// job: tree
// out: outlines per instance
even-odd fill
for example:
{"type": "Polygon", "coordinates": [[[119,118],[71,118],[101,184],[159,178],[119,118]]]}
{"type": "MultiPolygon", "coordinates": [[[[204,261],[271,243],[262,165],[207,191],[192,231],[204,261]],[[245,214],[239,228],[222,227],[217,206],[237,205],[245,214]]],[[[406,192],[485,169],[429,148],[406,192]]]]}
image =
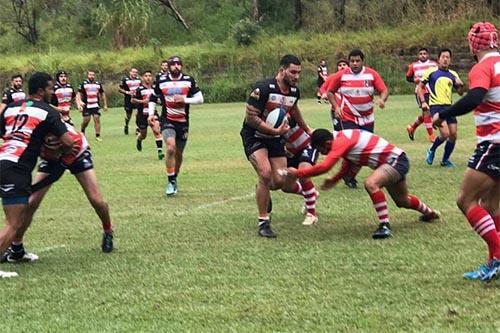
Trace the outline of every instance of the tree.
{"type": "Polygon", "coordinates": [[[174,3],[174,0],[155,0],[158,2],[169,9],[171,12],[170,14],[187,30],[188,30],[189,32],[190,28],[186,21],[183,17],[182,15],[176,7],[174,3]]]}
{"type": "Polygon", "coordinates": [[[28,43],[34,45],[37,43],[39,36],[37,26],[37,21],[39,17],[39,12],[34,0],[11,0],[11,3],[14,16],[14,21],[10,23],[14,26],[15,31],[28,41],[28,43]]]}
{"type": "Polygon", "coordinates": [[[299,29],[302,28],[302,12],[303,14],[302,7],[302,1],[300,0],[296,0],[294,1],[295,17],[294,21],[295,23],[295,29],[299,29]]]}

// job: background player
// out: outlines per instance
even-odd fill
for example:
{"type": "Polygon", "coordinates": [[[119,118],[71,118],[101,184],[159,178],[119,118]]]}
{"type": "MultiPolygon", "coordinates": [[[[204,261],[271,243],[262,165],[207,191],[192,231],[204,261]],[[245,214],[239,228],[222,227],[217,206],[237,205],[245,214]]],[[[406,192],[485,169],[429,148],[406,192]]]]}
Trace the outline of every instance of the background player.
{"type": "MultiPolygon", "coordinates": [[[[61,120],[59,113],[47,104],[53,93],[53,87],[52,78],[46,73],[33,73],[28,82],[29,100],[16,102],[9,105],[0,116],[0,132],[3,142],[0,146],[0,191],[6,223],[0,232],[0,253],[4,252],[15,236],[23,227],[24,217],[27,210],[28,200],[31,193],[31,173],[35,166],[45,135],[50,132],[59,138],[64,149],[71,149],[74,142],[68,133],[66,127],[61,120]]],[[[15,275],[0,271],[0,277],[7,277],[15,275]]],[[[13,251],[18,250],[14,246],[13,251]]]]}
{"type": "Polygon", "coordinates": [[[189,123],[189,110],[191,104],[203,104],[203,95],[194,78],[182,72],[183,64],[182,59],[176,55],[168,59],[169,71],[166,75],[159,78],[155,85],[154,92],[150,97],[149,110],[155,109],[157,99],[159,98],[162,104],[162,113],[160,120],[162,133],[166,146],[166,168],[168,180],[165,192],[167,196],[171,196],[176,195],[178,190],[177,179],[183,159],[183,153],[188,139],[189,123]]]}
{"type": "Polygon", "coordinates": [[[168,60],[163,60],[161,63],[160,68],[160,72],[157,73],[155,79],[154,83],[158,82],[160,78],[166,76],[168,72],[168,60]]]}
{"type": "MultiPolygon", "coordinates": [[[[418,97],[420,100],[422,109],[425,113],[430,110],[431,116],[445,109],[451,105],[452,101],[452,89],[455,88],[460,96],[463,94],[463,83],[456,72],[449,69],[452,55],[451,50],[447,49],[443,49],[439,51],[438,60],[438,67],[429,68],[423,75],[417,89],[418,97]],[[425,99],[425,95],[428,90],[429,96],[429,105],[425,99]]],[[[428,165],[432,165],[436,150],[442,143],[446,142],[443,156],[440,164],[444,167],[451,168],[456,167],[449,159],[454,149],[457,137],[457,121],[456,117],[449,117],[443,125],[439,129],[440,134],[434,141],[427,153],[426,161],[428,165]]]]}
{"type": "Polygon", "coordinates": [[[135,68],[131,68],[128,75],[123,78],[119,87],[119,92],[124,95],[124,107],[125,115],[124,134],[128,136],[129,130],[129,123],[132,116],[133,110],[137,107],[132,101],[133,96],[135,96],[136,89],[141,85],[141,80],[138,74],[138,70],[135,68]]]}
{"type": "Polygon", "coordinates": [[[95,72],[90,69],[87,73],[87,80],[84,80],[80,85],[76,98],[78,109],[82,112],[83,120],[81,126],[81,132],[85,134],[85,130],[89,123],[92,115],[94,122],[96,141],[101,142],[102,140],[100,136],[101,132],[100,114],[100,102],[102,98],[104,107],[104,111],[107,111],[107,97],[101,83],[95,80],[95,72]]]}
{"type": "MultiPolygon", "coordinates": [[[[327,155],[324,161],[312,167],[295,169],[290,167],[286,173],[294,177],[310,177],[326,173],[342,158],[350,163],[367,166],[374,170],[372,174],[366,178],[364,185],[366,190],[370,196],[379,219],[379,226],[373,235],[373,239],[382,239],[390,237],[392,234],[389,221],[388,208],[384,192],[381,190],[385,187],[398,207],[416,210],[422,213],[421,220],[426,222],[439,218],[438,214],[422,202],[416,196],[408,194],[405,177],[409,169],[409,161],[404,151],[378,136],[367,131],[356,129],[337,132],[332,133],[325,129],[318,129],[313,132],[311,142],[313,147],[323,154],[327,155]]],[[[327,190],[333,187],[349,169],[349,164],[344,164],[337,174],[326,179],[321,188],[327,190]]]]}
{"type": "Polygon", "coordinates": [[[321,59],[317,69],[317,89],[316,94],[318,103],[321,103],[321,94],[320,89],[326,80],[328,76],[328,71],[327,64],[325,59],[321,59]]]}
{"type": "MultiPolygon", "coordinates": [[[[437,67],[437,63],[429,58],[429,52],[427,48],[420,48],[418,52],[418,60],[409,65],[406,75],[406,80],[415,84],[415,95],[418,107],[421,109],[420,99],[417,91],[420,81],[425,71],[433,67],[437,67]]],[[[424,123],[426,129],[428,134],[429,141],[433,142],[435,138],[433,133],[432,124],[432,120],[429,111],[425,111],[421,110],[421,114],[416,119],[413,123],[407,126],[408,137],[413,141],[415,131],[420,124],[424,123]]],[[[428,104],[429,102],[429,94],[426,90],[424,94],[424,98],[428,104]]]]}
{"type": "Polygon", "coordinates": [[[155,137],[156,147],[157,147],[158,159],[163,159],[164,157],[162,146],[162,137],[158,117],[154,108],[150,113],[148,105],[150,97],[154,92],[152,80],[152,72],[148,70],[143,72],[142,79],[142,84],[136,89],[136,93],[134,97],[132,97],[132,103],[136,103],[137,107],[136,124],[139,130],[137,137],[137,141],[136,146],[137,150],[142,151],[142,142],[147,136],[147,127],[150,126],[155,137]]]}
{"type": "Polygon", "coordinates": [[[256,187],[256,198],[258,213],[258,235],[264,237],[275,238],[276,234],[271,230],[268,206],[270,199],[270,190],[282,189],[284,192],[301,194],[302,190],[300,183],[294,181],[286,182],[284,177],[279,174],[278,170],[285,168],[287,163],[284,143],[281,137],[291,129],[286,120],[277,128],[269,126],[265,120],[270,111],[281,107],[294,117],[299,126],[307,132],[311,131],[303,119],[297,104],[300,97],[300,92],[297,85],[301,72],[301,64],[300,59],[293,55],[286,55],[281,58],[278,72],[275,77],[260,81],[255,84],[247,101],[245,118],[240,133],[242,140],[245,154],[257,173],[258,179],[256,187]]]}
{"type": "Polygon", "coordinates": [[[59,71],[56,75],[56,82],[54,86],[54,93],[51,100],[51,106],[61,113],[63,121],[71,123],[70,111],[72,102],[76,95],[74,90],[72,86],[68,82],[68,74],[64,71],[59,71]]]}
{"type": "MultiPolygon", "coordinates": [[[[355,49],[350,52],[348,57],[349,67],[335,74],[329,83],[327,89],[328,98],[334,110],[334,116],[338,120],[337,129],[360,129],[372,132],[374,131],[374,97],[375,93],[379,93],[378,106],[383,109],[388,98],[388,89],[380,76],[374,69],[364,66],[364,55],[361,50],[355,49]],[[340,96],[336,97],[337,92],[340,96]]],[[[350,172],[345,174],[344,181],[349,188],[357,188],[357,183],[356,176],[360,169],[359,166],[354,166],[350,172]]]]}
{"type": "Polygon", "coordinates": [[[22,75],[18,74],[11,77],[11,87],[4,90],[2,97],[2,100],[0,104],[0,113],[2,113],[5,108],[11,103],[25,100],[26,96],[23,90],[23,79],[22,75]]]}
{"type": "Polygon", "coordinates": [[[468,36],[468,40],[471,53],[478,62],[471,70],[469,74],[469,93],[449,108],[436,113],[433,118],[435,126],[441,126],[447,119],[461,115],[474,110],[474,117],[478,142],[474,153],[469,160],[457,201],[458,206],[466,217],[471,226],[483,239],[488,246],[488,255],[487,264],[480,266],[476,271],[465,273],[464,277],[468,279],[480,279],[486,282],[498,277],[500,273],[500,128],[500,65],[500,54],[498,50],[498,32],[495,26],[488,22],[478,22],[471,27],[468,36]]]}

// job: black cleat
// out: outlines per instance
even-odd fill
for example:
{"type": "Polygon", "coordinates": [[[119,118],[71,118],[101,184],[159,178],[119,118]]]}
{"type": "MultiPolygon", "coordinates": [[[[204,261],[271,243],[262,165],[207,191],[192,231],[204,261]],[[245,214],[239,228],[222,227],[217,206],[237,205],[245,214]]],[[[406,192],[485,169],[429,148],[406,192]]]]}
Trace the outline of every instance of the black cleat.
{"type": "Polygon", "coordinates": [[[102,251],[105,253],[109,253],[113,251],[113,233],[111,232],[105,232],[103,233],[102,246],[102,251]]]}
{"type": "Polygon", "coordinates": [[[344,182],[346,186],[352,189],[356,189],[357,187],[357,183],[358,183],[356,179],[354,178],[347,177],[343,177],[344,182]]]}
{"type": "Polygon", "coordinates": [[[372,237],[374,238],[372,239],[384,239],[388,238],[392,236],[392,233],[389,222],[384,222],[386,223],[380,223],[377,229],[374,233],[372,237]]]}
{"type": "Polygon", "coordinates": [[[260,225],[259,226],[258,235],[262,237],[271,238],[276,238],[277,236],[272,230],[270,226],[270,222],[266,222],[260,225]]]}
{"type": "Polygon", "coordinates": [[[127,125],[125,125],[124,128],[124,134],[127,135],[129,134],[129,130],[127,125]]]}
{"type": "Polygon", "coordinates": [[[137,140],[136,143],[136,148],[138,151],[142,151],[142,142],[141,140],[137,140]]]}
{"type": "Polygon", "coordinates": [[[267,211],[268,214],[272,212],[273,206],[271,197],[270,196],[268,204],[267,211]]]}
{"type": "Polygon", "coordinates": [[[10,246],[8,249],[4,251],[0,258],[0,263],[4,263],[7,262],[12,263],[31,262],[36,261],[40,258],[35,254],[26,252],[24,248],[18,252],[14,252],[10,246]]]}

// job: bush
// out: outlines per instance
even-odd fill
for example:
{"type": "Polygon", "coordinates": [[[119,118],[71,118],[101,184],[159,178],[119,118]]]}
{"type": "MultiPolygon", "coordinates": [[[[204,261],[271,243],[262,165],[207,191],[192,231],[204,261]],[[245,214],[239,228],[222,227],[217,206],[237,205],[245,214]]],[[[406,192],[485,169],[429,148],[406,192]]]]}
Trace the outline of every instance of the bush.
{"type": "Polygon", "coordinates": [[[241,20],[233,26],[233,37],[235,41],[236,41],[238,45],[243,45],[247,46],[253,43],[260,29],[258,23],[254,21],[249,18],[246,18],[241,20]]]}

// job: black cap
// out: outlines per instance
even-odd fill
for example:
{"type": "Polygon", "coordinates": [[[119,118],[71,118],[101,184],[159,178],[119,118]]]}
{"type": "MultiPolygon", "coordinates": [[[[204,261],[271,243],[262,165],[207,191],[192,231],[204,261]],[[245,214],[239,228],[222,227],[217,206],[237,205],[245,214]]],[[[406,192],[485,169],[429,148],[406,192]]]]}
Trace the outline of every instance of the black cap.
{"type": "Polygon", "coordinates": [[[176,56],[171,56],[167,61],[169,66],[173,64],[175,62],[177,62],[181,64],[182,66],[183,64],[182,59],[178,56],[174,55],[176,56]]]}

